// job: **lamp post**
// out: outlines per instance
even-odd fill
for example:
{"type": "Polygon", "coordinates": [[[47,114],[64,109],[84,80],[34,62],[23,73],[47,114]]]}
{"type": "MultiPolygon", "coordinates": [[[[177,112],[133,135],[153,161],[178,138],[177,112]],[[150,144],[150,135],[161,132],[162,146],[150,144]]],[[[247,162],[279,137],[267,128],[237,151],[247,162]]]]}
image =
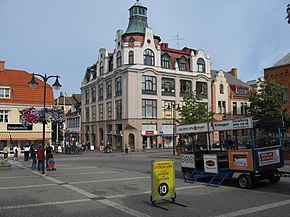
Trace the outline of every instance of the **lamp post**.
{"type": "MultiPolygon", "coordinates": [[[[66,129],[66,125],[64,121],[63,124],[63,147],[66,151],[65,139],[66,129]]],[[[65,96],[67,95],[65,91],[63,94],[64,99],[63,101],[63,105],[64,117],[66,113],[65,112],[65,96]]]]}
{"type": "Polygon", "coordinates": [[[173,144],[173,155],[175,155],[176,142],[175,131],[175,121],[176,119],[175,114],[176,110],[180,109],[179,104],[175,104],[171,103],[171,106],[169,103],[167,109],[171,111],[172,123],[172,136],[173,142],[172,140],[173,144]]]}
{"type": "Polygon", "coordinates": [[[43,118],[42,122],[43,126],[42,136],[42,140],[43,158],[43,163],[42,174],[45,174],[45,157],[44,153],[45,149],[45,125],[46,123],[45,118],[46,100],[46,87],[47,81],[51,78],[57,78],[52,86],[55,90],[59,90],[60,89],[62,85],[60,84],[58,78],[60,77],[57,75],[48,76],[45,74],[44,76],[40,74],[33,73],[32,75],[32,79],[31,80],[28,84],[31,88],[35,88],[38,84],[35,79],[35,76],[41,77],[44,82],[44,91],[43,111],[43,118]]]}

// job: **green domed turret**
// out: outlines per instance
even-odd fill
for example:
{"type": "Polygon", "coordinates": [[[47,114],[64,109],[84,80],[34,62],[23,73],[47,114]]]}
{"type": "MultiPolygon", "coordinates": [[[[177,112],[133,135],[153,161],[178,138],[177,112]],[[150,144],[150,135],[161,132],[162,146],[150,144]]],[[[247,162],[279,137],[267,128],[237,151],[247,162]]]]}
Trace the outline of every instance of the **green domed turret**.
{"type": "Polygon", "coordinates": [[[136,33],[140,33],[145,34],[145,30],[147,26],[148,28],[147,19],[147,8],[143,6],[139,0],[137,0],[137,1],[129,10],[130,12],[129,23],[126,31],[125,34],[136,33]]]}

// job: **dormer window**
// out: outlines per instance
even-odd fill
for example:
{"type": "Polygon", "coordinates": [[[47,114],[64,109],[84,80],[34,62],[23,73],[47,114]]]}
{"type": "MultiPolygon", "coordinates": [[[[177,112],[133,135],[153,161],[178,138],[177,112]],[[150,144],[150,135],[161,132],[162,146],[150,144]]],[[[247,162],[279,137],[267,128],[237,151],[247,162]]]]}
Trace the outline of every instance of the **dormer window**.
{"type": "Polygon", "coordinates": [[[120,50],[117,54],[117,67],[120,67],[122,62],[122,58],[120,50]]]}
{"type": "Polygon", "coordinates": [[[224,88],[223,84],[220,84],[220,94],[224,94],[224,88]]]}
{"type": "Polygon", "coordinates": [[[0,87],[0,98],[10,98],[10,88],[6,87],[0,87]]]}
{"type": "Polygon", "coordinates": [[[154,66],[155,65],[154,60],[154,52],[152,50],[148,49],[147,48],[144,52],[144,65],[154,66]]]}
{"type": "Polygon", "coordinates": [[[182,56],[182,57],[179,58],[178,61],[179,70],[184,71],[186,71],[186,58],[182,56]]]}
{"type": "Polygon", "coordinates": [[[197,61],[197,71],[200,72],[205,73],[205,61],[201,58],[200,57],[197,61]]]}
{"type": "Polygon", "coordinates": [[[170,68],[170,56],[166,53],[164,54],[163,54],[161,58],[162,60],[161,59],[162,63],[161,61],[161,67],[164,68],[170,68]]]}
{"type": "Polygon", "coordinates": [[[102,60],[100,63],[99,70],[99,72],[100,76],[104,74],[104,64],[102,60]]]}

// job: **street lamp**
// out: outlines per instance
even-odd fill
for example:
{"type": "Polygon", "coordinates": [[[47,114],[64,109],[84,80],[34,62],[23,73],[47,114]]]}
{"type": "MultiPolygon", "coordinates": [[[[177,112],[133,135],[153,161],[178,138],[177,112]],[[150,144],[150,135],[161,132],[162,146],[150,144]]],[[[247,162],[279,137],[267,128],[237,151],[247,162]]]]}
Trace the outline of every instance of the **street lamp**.
{"type": "Polygon", "coordinates": [[[45,74],[44,76],[40,74],[33,73],[32,75],[32,79],[31,80],[28,84],[31,88],[35,88],[38,84],[35,79],[35,76],[37,76],[41,77],[44,82],[44,93],[43,110],[43,118],[42,122],[43,126],[42,136],[43,136],[42,138],[43,158],[44,159],[43,162],[42,174],[45,174],[45,157],[44,153],[45,149],[45,123],[46,125],[45,117],[46,99],[46,87],[47,81],[51,78],[57,78],[52,86],[55,90],[59,90],[60,89],[62,85],[60,84],[58,78],[60,77],[57,75],[48,76],[45,74]]]}
{"type": "Polygon", "coordinates": [[[176,142],[175,131],[175,118],[176,120],[175,116],[176,110],[179,110],[180,109],[179,104],[175,104],[171,103],[171,104],[172,105],[168,104],[167,109],[170,110],[171,110],[172,124],[172,131],[173,147],[173,155],[175,155],[176,142]]]}

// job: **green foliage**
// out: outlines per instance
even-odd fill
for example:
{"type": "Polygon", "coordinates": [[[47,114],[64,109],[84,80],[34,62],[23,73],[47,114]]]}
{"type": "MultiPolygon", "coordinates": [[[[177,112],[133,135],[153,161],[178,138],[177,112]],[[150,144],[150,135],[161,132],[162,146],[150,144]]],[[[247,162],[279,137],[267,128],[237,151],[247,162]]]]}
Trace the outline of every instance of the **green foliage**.
{"type": "Polygon", "coordinates": [[[249,112],[254,118],[267,117],[271,117],[280,116],[282,115],[286,129],[290,126],[290,119],[289,112],[288,108],[287,108],[283,110],[282,107],[286,102],[286,101],[283,96],[285,92],[286,94],[287,89],[283,86],[279,84],[272,80],[265,80],[260,83],[260,88],[257,90],[251,90],[249,99],[250,103],[249,112]]]}
{"type": "Polygon", "coordinates": [[[179,123],[182,124],[190,124],[207,122],[216,120],[213,117],[214,112],[209,111],[206,103],[201,102],[201,98],[194,92],[190,91],[183,99],[183,103],[182,107],[178,110],[180,118],[179,119],[179,123]]]}

